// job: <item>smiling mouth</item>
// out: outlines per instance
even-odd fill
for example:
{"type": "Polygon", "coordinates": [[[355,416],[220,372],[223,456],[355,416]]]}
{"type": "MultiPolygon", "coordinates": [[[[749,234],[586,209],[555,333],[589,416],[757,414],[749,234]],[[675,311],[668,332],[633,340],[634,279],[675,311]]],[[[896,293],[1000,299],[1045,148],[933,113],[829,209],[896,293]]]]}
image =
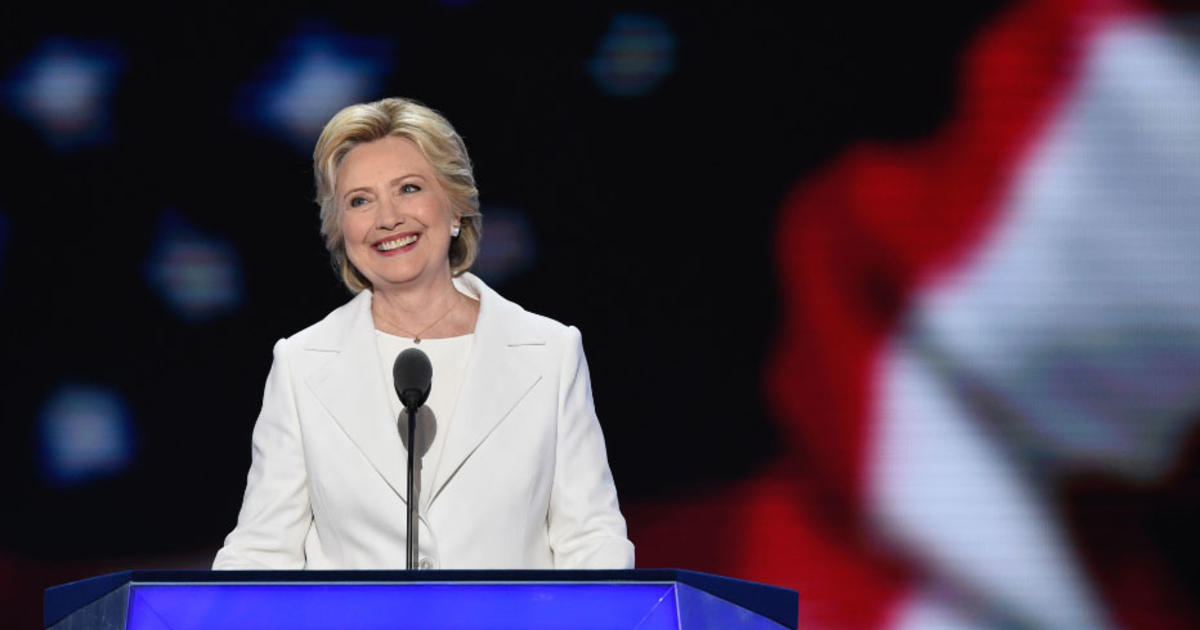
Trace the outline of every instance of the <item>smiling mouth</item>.
{"type": "Polygon", "coordinates": [[[418,240],[418,234],[411,234],[406,236],[392,240],[387,241],[376,244],[375,248],[380,251],[391,251],[410,245],[418,240]]]}

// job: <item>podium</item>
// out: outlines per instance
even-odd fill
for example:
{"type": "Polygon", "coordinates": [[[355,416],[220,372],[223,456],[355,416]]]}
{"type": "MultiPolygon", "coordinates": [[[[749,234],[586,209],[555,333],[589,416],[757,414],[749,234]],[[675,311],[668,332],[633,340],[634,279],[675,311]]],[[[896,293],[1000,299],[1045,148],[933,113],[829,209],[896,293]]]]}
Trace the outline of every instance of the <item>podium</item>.
{"type": "Polygon", "coordinates": [[[682,630],[719,629],[778,630],[797,626],[798,594],[792,590],[685,570],[652,569],[611,571],[131,571],[115,573],[49,588],[45,592],[44,625],[49,630],[567,630],[682,630]]]}

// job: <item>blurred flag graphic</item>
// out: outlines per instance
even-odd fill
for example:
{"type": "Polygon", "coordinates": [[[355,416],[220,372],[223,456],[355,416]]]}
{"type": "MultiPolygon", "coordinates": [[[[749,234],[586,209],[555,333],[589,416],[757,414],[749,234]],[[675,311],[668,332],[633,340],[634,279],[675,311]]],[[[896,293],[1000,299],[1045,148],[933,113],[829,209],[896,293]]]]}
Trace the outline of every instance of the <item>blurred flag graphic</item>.
{"type": "Polygon", "coordinates": [[[1015,4],[982,29],[964,54],[955,114],[930,137],[902,147],[860,142],[798,184],[781,208],[776,241],[782,312],[779,335],[766,377],[767,396],[786,437],[785,454],[757,478],[643,513],[638,561],[647,567],[703,540],[732,540],[732,550],[715,552],[706,569],[786,585],[801,592],[801,628],[1198,628],[1195,552],[1165,514],[1196,524],[1195,459],[1188,453],[1200,407],[1200,43],[1188,16],[1135,2],[1039,0],[1015,4]],[[668,514],[683,514],[704,526],[674,537],[668,514]]]}

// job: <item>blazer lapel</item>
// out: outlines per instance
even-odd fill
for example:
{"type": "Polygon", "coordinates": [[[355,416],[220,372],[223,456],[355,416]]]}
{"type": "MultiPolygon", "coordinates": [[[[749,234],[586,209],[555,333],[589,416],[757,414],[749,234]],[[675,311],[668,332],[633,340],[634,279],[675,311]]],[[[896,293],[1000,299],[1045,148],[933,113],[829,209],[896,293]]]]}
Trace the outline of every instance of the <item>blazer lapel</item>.
{"type": "Polygon", "coordinates": [[[527,326],[520,326],[524,311],[517,305],[503,298],[471,274],[462,274],[455,283],[480,299],[480,310],[475,329],[475,339],[453,417],[449,426],[443,451],[434,479],[428,504],[432,504],[470,456],[543,376],[527,359],[520,361],[520,346],[544,345],[545,340],[531,335],[527,326]]]}
{"type": "Polygon", "coordinates": [[[316,338],[308,344],[307,349],[316,352],[337,352],[336,356],[311,373],[305,381],[324,407],[401,500],[405,500],[407,478],[406,453],[399,437],[397,418],[392,417],[386,381],[381,371],[371,309],[370,291],[363,291],[345,307],[335,312],[343,321],[331,321],[325,329],[331,334],[316,338]]]}

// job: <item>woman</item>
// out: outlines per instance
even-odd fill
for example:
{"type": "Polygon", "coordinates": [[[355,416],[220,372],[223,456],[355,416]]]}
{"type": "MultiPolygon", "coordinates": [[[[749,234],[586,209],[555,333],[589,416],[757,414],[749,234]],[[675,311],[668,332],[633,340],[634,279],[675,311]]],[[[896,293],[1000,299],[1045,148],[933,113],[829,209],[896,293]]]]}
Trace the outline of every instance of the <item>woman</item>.
{"type": "Polygon", "coordinates": [[[404,348],[418,346],[430,356],[434,370],[432,392],[419,417],[419,551],[421,568],[632,568],[633,560],[592,401],[579,330],[522,310],[466,271],[476,256],[480,235],[478,195],[465,145],[450,123],[434,111],[410,100],[394,98],[345,108],[327,124],[314,150],[314,169],[324,237],[342,281],[357,296],[318,323],[277,344],[253,438],[252,462],[238,523],[215,558],[214,569],[338,569],[405,568],[406,450],[401,438],[401,406],[391,382],[391,363],[404,348]]]}

